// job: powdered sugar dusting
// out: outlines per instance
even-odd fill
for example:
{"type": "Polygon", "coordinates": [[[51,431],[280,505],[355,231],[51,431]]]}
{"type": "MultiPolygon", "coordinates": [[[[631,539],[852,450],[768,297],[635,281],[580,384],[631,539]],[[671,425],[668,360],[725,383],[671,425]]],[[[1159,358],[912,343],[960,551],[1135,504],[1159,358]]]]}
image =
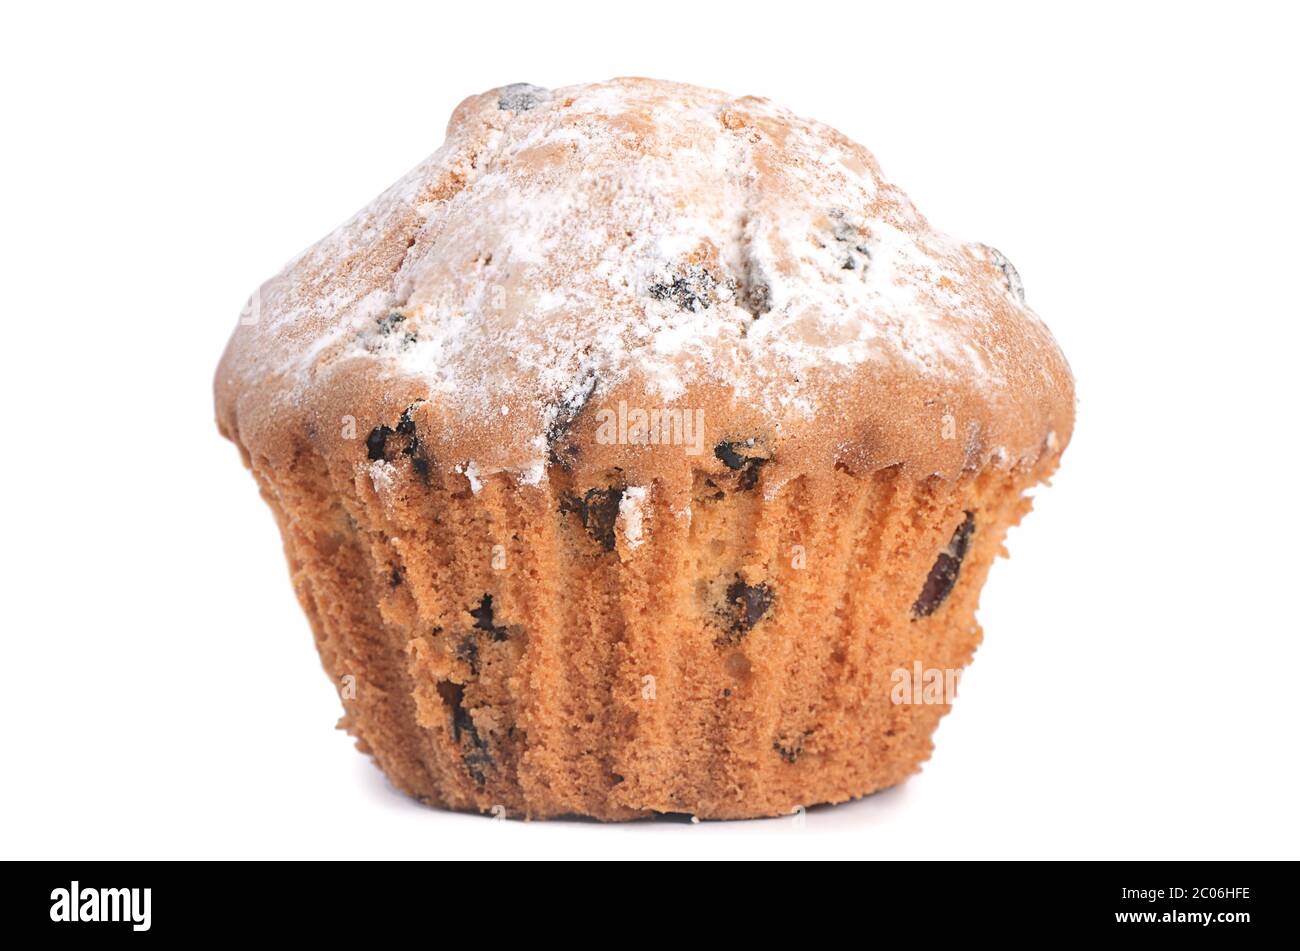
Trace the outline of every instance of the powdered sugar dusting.
{"type": "Polygon", "coordinates": [[[635,486],[624,489],[619,501],[618,524],[628,549],[633,551],[644,542],[644,527],[645,517],[644,506],[648,497],[648,488],[635,486]]]}
{"type": "Polygon", "coordinates": [[[392,490],[398,479],[397,469],[389,462],[382,460],[377,460],[369,465],[369,473],[373,487],[376,493],[382,497],[387,496],[392,490]]]}
{"type": "MultiPolygon", "coordinates": [[[[280,374],[304,389],[347,362],[372,360],[379,375],[421,381],[429,396],[471,418],[496,415],[530,428],[531,474],[544,469],[546,434],[565,406],[637,374],[650,397],[671,403],[698,383],[720,383],[776,419],[817,414],[822,393],[807,381],[809,370],[899,362],[941,381],[958,377],[992,389],[1004,386],[995,323],[1007,308],[1024,311],[1018,275],[999,253],[934,232],[902,193],[882,179],[871,155],[824,125],[803,120],[762,100],[665,83],[621,80],[549,91],[521,86],[469,100],[458,109],[446,145],[348,223],[302,255],[259,294],[262,345],[250,359],[257,374],[280,374]]],[[[477,493],[482,477],[470,463],[462,469],[477,493]]]]}

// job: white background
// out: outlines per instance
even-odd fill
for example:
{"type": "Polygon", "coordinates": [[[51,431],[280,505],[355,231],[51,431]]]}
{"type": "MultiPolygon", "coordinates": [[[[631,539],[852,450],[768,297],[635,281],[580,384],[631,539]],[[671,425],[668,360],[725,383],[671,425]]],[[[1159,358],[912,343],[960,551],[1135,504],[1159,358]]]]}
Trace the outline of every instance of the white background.
{"type": "Polygon", "coordinates": [[[11,858],[601,856],[611,857],[1299,857],[1297,735],[1296,392],[1300,199],[1294,16],[1282,5],[1052,5],[495,3],[487,4],[215,4],[205,13],[159,6],[9,6],[0,35],[3,230],[4,564],[0,855],[11,858]],[[439,146],[448,114],[463,96],[516,80],[555,86],[628,74],[674,79],[772,99],[862,141],[938,228],[1001,248],[1021,270],[1031,303],[1054,330],[1079,379],[1078,429],[1060,472],[993,571],[980,612],[987,636],[924,771],[899,788],[795,821],[692,824],[513,823],[441,813],[404,800],[333,725],[341,709],[292,594],[272,517],[212,420],[211,375],[247,292],[439,146]]]}

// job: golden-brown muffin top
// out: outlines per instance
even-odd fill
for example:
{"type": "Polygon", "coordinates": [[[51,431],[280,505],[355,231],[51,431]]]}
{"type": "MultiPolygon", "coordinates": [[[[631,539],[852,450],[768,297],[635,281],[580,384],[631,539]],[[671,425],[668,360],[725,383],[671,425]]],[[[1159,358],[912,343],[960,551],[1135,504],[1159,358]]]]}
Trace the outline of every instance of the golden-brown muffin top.
{"type": "Polygon", "coordinates": [[[996,250],[936,233],[901,191],[883,179],[873,155],[838,132],[767,103],[676,83],[631,78],[551,90],[516,84],[466,99],[453,113],[444,146],[348,222],[293,261],[253,295],[216,376],[219,421],[252,451],[273,459],[304,438],[364,460],[345,421],[354,418],[361,437],[413,409],[435,464],[474,475],[509,470],[537,482],[556,461],[575,467],[659,470],[644,442],[608,438],[610,415],[636,410],[702,413],[706,446],[756,441],[771,460],[765,476],[781,481],[811,467],[839,464],[856,471],[900,464],[920,475],[948,475],[985,464],[1017,465],[1063,449],[1073,424],[1073,385],[1067,364],[1046,327],[1026,305],[1016,270],[996,250]]]}

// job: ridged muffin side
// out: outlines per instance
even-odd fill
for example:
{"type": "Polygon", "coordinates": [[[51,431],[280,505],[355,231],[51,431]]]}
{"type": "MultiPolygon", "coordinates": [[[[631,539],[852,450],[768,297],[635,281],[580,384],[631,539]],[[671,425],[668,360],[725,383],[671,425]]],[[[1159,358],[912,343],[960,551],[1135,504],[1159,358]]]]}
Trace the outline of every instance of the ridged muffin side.
{"type": "Polygon", "coordinates": [[[974,615],[980,588],[1008,528],[1029,508],[1023,491],[1049,474],[1054,455],[1020,471],[989,467],[953,480],[913,478],[899,466],[859,474],[842,467],[767,490],[747,467],[703,466],[693,472],[690,505],[680,509],[653,486],[626,486],[617,470],[580,485],[558,467],[543,485],[524,485],[503,473],[483,479],[427,471],[393,445],[368,465],[323,457],[305,440],[287,465],[250,465],[281,526],[296,591],[312,624],[323,665],[339,689],[346,713],[341,723],[400,790],[437,806],[522,817],[582,815],[615,821],[666,812],[725,819],[788,814],[798,807],[848,800],[900,782],[930,756],[932,731],[951,704],[951,677],[968,662],[982,635],[974,615]],[[898,702],[900,681],[912,692],[914,673],[943,672],[940,694],[898,702]]]}

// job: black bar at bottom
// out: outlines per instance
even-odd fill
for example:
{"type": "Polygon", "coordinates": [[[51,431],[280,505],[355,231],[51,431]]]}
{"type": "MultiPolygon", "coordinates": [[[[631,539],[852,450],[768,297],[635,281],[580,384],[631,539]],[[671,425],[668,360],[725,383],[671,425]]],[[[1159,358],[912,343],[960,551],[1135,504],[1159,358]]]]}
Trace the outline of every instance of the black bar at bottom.
{"type": "Polygon", "coordinates": [[[947,943],[960,936],[1120,936],[1227,941],[1295,932],[1296,911],[1291,896],[1295,863],[1201,862],[933,862],[865,864],[817,871],[766,868],[751,877],[745,869],[692,868],[671,873],[598,873],[590,884],[579,865],[537,879],[527,870],[452,867],[444,863],[298,862],[61,862],[5,863],[7,887],[0,891],[6,931],[148,940],[150,935],[212,938],[253,936],[407,938],[426,929],[441,942],[468,939],[459,926],[433,925],[432,911],[449,909],[452,921],[514,921],[535,936],[610,941],[609,916],[627,915],[628,937],[671,933],[689,920],[712,919],[722,935],[751,917],[751,926],[793,924],[806,916],[817,932],[829,927],[862,928],[861,943],[885,933],[947,943]],[[586,917],[593,930],[585,933],[575,915],[586,917]]]}

